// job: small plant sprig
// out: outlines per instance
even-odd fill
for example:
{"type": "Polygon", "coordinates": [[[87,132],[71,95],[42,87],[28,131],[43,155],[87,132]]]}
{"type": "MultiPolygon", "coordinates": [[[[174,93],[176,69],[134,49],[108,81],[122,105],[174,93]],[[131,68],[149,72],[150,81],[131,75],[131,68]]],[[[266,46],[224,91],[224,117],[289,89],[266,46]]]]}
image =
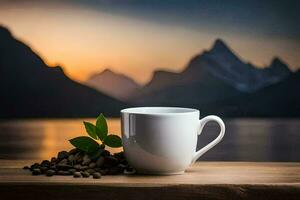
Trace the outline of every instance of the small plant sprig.
{"type": "Polygon", "coordinates": [[[97,151],[100,147],[99,143],[95,140],[99,140],[101,141],[101,145],[103,146],[107,145],[107,146],[115,148],[120,147],[122,146],[122,142],[120,137],[117,135],[112,134],[108,134],[108,128],[106,120],[103,114],[102,113],[97,117],[96,124],[96,125],[93,124],[89,122],[83,122],[85,127],[86,131],[90,137],[86,136],[82,136],[74,138],[68,141],[72,144],[72,145],[81,150],[87,153],[92,153],[97,151]]]}

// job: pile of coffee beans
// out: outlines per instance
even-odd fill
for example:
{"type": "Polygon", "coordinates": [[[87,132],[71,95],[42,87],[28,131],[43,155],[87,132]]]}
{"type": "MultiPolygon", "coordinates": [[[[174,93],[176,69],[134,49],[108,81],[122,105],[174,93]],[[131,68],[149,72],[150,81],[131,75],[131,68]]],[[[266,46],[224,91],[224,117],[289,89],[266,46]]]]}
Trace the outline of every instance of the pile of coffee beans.
{"type": "Polygon", "coordinates": [[[49,160],[44,160],[40,163],[35,163],[30,166],[25,166],[24,169],[30,170],[33,175],[41,175],[43,174],[47,176],[61,175],[66,176],[72,176],[75,178],[81,178],[79,177],[87,178],[91,176],[96,179],[100,179],[102,175],[132,174],[136,172],[129,166],[124,156],[123,152],[113,154],[113,155],[102,147],[96,152],[91,155],[84,152],[76,148],[69,151],[62,151],[58,153],[57,157],[53,157],[49,160]]]}

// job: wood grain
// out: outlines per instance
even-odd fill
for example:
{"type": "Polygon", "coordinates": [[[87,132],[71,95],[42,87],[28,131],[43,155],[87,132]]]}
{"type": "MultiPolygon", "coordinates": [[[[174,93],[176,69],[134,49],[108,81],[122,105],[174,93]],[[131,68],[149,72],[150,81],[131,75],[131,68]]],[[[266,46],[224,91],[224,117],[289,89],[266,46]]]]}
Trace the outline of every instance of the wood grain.
{"type": "Polygon", "coordinates": [[[189,184],[268,184],[300,184],[300,163],[265,163],[243,162],[198,162],[188,169],[185,174],[181,175],[165,176],[145,176],[141,175],[127,176],[104,176],[101,180],[87,179],[74,179],[73,177],[63,176],[48,177],[44,176],[30,176],[29,171],[20,169],[26,164],[29,165],[33,161],[0,161],[0,183],[5,182],[27,182],[50,183],[58,183],[62,182],[68,184],[82,183],[89,184],[110,184],[142,186],[147,185],[166,185],[189,184]]]}
{"type": "Polygon", "coordinates": [[[63,176],[45,177],[47,176],[31,176],[29,172],[19,168],[33,161],[8,161],[2,160],[0,163],[0,199],[33,199],[139,199],[300,199],[300,163],[263,163],[241,162],[199,162],[189,168],[185,174],[172,176],[145,176],[141,175],[121,176],[104,176],[100,179],[85,178],[75,179],[73,177],[63,176]]]}

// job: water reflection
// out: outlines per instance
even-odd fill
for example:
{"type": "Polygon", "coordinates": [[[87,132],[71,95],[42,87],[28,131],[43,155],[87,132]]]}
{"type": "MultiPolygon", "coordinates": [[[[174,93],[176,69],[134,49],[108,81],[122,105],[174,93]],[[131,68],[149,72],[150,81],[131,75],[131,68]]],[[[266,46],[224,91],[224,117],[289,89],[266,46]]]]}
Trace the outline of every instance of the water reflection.
{"type": "MultiPolygon", "coordinates": [[[[202,157],[201,160],[242,161],[300,161],[300,136],[297,131],[300,130],[300,120],[263,119],[235,119],[233,120],[225,120],[226,128],[227,128],[225,136],[222,142],[202,157]]],[[[203,146],[217,136],[218,130],[218,126],[215,124],[211,124],[204,129],[204,133],[199,138],[198,148],[203,146]]]]}
{"type": "MultiPolygon", "coordinates": [[[[210,151],[200,158],[201,160],[240,161],[300,161],[300,136],[297,131],[300,130],[300,120],[286,120],[240,119],[225,120],[227,129],[223,141],[210,151]]],[[[46,159],[56,155],[59,150],[67,150],[72,148],[68,141],[71,138],[85,134],[84,126],[82,124],[83,120],[94,122],[95,119],[61,119],[59,120],[28,120],[4,121],[0,122],[0,159],[46,159]]],[[[202,147],[217,136],[218,132],[218,125],[211,123],[203,129],[204,133],[199,136],[198,148],[202,147]]],[[[110,133],[120,134],[120,123],[118,119],[108,119],[110,133]]],[[[121,147],[117,149],[109,149],[115,152],[120,151],[121,147]]]]}
{"type": "MultiPolygon", "coordinates": [[[[63,120],[24,120],[0,122],[0,159],[45,159],[56,155],[58,151],[71,149],[72,147],[68,141],[69,139],[86,134],[82,122],[83,120],[95,122],[95,119],[70,119],[72,120],[65,119],[63,120]]],[[[108,120],[110,133],[120,134],[120,129],[119,120],[115,119],[108,120]]],[[[115,152],[122,150],[123,149],[120,148],[111,150],[115,152]]]]}

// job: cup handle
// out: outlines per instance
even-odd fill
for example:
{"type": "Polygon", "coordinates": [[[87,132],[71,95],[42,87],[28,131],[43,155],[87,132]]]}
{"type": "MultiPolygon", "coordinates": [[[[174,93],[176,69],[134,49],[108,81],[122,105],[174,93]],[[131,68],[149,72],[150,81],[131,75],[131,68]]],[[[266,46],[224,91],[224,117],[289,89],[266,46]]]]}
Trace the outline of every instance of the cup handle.
{"type": "Polygon", "coordinates": [[[225,125],[222,119],[217,116],[213,115],[210,115],[203,118],[204,119],[199,120],[199,125],[200,125],[198,133],[199,136],[202,132],[203,128],[207,122],[212,121],[214,121],[218,123],[220,127],[220,132],[217,138],[215,139],[204,147],[202,148],[198,151],[196,151],[193,157],[192,162],[193,163],[201,156],[205,153],[212,148],[221,141],[225,133],[225,125]]]}

